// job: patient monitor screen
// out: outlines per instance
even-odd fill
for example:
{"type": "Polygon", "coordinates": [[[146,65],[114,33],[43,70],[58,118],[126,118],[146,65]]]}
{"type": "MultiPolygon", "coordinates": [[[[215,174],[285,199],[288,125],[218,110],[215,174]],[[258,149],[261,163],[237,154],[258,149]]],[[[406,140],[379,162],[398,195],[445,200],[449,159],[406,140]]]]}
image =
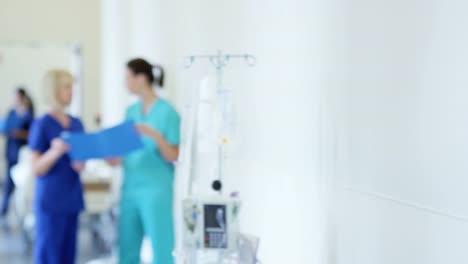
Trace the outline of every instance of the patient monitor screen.
{"type": "Polygon", "coordinates": [[[218,249],[222,249],[227,248],[227,236],[226,205],[204,204],[204,247],[207,248],[218,249]]]}

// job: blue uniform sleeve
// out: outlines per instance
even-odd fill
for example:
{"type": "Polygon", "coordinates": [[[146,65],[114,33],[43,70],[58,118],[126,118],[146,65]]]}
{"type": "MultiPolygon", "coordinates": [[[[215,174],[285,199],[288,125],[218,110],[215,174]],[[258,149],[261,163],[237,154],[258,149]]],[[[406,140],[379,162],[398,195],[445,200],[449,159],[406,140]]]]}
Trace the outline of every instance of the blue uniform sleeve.
{"type": "Polygon", "coordinates": [[[180,116],[175,110],[170,112],[168,116],[168,120],[167,139],[168,143],[174,146],[179,145],[180,143],[180,116]]]}
{"type": "Polygon", "coordinates": [[[11,136],[12,133],[14,128],[13,125],[15,117],[14,114],[14,110],[10,110],[12,111],[9,111],[7,118],[5,121],[5,124],[4,131],[7,136],[11,136]]]}
{"type": "Polygon", "coordinates": [[[32,151],[36,151],[40,153],[43,153],[47,151],[49,147],[50,143],[47,138],[45,132],[45,127],[43,123],[43,120],[37,120],[32,124],[31,129],[29,134],[28,145],[32,151]]]}

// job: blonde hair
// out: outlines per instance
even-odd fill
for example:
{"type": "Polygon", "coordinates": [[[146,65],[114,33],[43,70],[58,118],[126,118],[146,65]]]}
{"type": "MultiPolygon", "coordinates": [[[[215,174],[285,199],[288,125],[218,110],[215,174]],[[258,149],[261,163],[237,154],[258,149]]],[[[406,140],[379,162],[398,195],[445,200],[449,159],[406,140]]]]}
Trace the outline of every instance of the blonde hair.
{"type": "Polygon", "coordinates": [[[55,105],[59,103],[58,100],[58,92],[60,87],[61,81],[65,80],[63,79],[69,79],[72,83],[74,79],[71,73],[66,70],[60,69],[52,69],[54,70],[49,70],[46,74],[44,78],[44,90],[45,100],[46,104],[51,105],[55,105]]]}

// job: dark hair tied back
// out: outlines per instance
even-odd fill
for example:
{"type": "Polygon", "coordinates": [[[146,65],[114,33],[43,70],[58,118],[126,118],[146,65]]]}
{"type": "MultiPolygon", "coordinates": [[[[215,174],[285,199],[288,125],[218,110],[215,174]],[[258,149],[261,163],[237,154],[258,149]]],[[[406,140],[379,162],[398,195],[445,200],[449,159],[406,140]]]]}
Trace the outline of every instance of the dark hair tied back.
{"type": "Polygon", "coordinates": [[[145,76],[147,80],[150,85],[156,84],[160,87],[163,87],[164,81],[164,71],[162,67],[158,65],[154,66],[145,60],[141,58],[131,59],[127,64],[127,66],[135,75],[141,74],[145,76]]]}
{"type": "Polygon", "coordinates": [[[22,87],[18,87],[17,89],[17,93],[22,97],[23,97],[23,98],[27,96],[27,94],[26,90],[22,87]]]}
{"type": "Polygon", "coordinates": [[[25,88],[21,87],[18,87],[16,91],[17,91],[18,95],[19,95],[25,100],[27,107],[34,117],[35,109],[34,104],[32,99],[30,95],[28,93],[25,88]]]}
{"type": "Polygon", "coordinates": [[[153,74],[155,78],[155,81],[154,81],[161,89],[164,85],[164,69],[159,65],[154,65],[153,68],[153,74]]]}

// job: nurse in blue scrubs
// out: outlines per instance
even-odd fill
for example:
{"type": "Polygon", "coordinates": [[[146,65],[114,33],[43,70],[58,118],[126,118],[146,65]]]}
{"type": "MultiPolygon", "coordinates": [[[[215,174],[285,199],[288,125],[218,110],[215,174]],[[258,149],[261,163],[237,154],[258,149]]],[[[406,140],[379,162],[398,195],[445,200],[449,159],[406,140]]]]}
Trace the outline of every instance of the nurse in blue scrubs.
{"type": "MultiPolygon", "coordinates": [[[[180,118],[173,106],[167,101],[157,96],[153,89],[153,83],[161,87],[163,83],[163,68],[153,66],[143,59],[134,59],[127,63],[127,84],[130,92],[139,97],[139,101],[127,109],[126,118],[135,122],[144,142],[144,148],[134,152],[123,158],[124,180],[122,190],[120,210],[119,245],[119,264],[131,264],[140,263],[140,253],[143,237],[148,236],[151,242],[154,264],[170,264],[174,262],[172,254],[174,247],[173,198],[174,167],[173,162],[177,160],[179,151],[179,140],[180,118]]],[[[117,164],[119,160],[114,160],[110,163],[117,164]]]]}
{"type": "Polygon", "coordinates": [[[73,78],[71,74],[62,70],[53,70],[47,73],[45,83],[45,90],[50,108],[48,112],[33,123],[29,139],[29,146],[33,153],[33,171],[37,177],[35,189],[34,208],[36,223],[36,233],[34,249],[34,264],[71,264],[75,263],[78,222],[79,213],[84,209],[83,192],[82,185],[79,177],[79,173],[85,165],[72,162],[68,154],[69,147],[60,137],[65,132],[83,132],[83,126],[80,120],[67,114],[65,110],[70,104],[72,100],[72,92],[73,78]]]}
{"type": "Polygon", "coordinates": [[[27,140],[31,124],[34,118],[34,109],[32,101],[27,92],[22,88],[18,88],[16,91],[16,106],[9,113],[5,123],[5,128],[3,132],[6,137],[6,147],[7,175],[4,187],[4,195],[0,215],[4,219],[8,212],[10,199],[15,187],[14,183],[11,177],[10,169],[18,163],[19,153],[20,149],[27,144],[27,140]]]}

